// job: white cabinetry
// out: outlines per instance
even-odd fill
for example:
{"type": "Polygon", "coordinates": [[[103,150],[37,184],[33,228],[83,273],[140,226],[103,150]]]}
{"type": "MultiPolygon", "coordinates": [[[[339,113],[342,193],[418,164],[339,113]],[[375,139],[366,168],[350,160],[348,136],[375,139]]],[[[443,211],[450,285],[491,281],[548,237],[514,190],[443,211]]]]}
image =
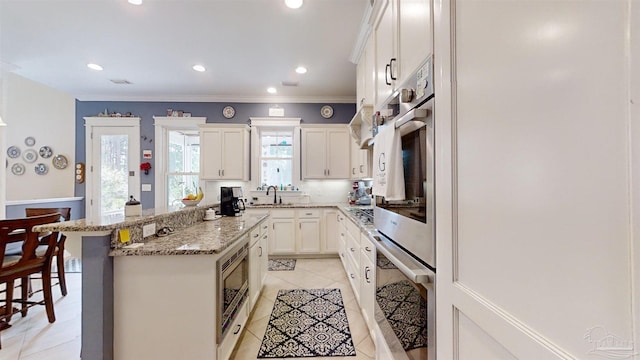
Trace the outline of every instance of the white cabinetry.
{"type": "Polygon", "coordinates": [[[375,274],[376,270],[375,263],[375,258],[376,254],[374,245],[370,241],[368,237],[365,233],[361,233],[360,237],[361,253],[361,273],[360,296],[360,304],[365,322],[366,322],[370,330],[372,330],[375,322],[374,314],[376,287],[375,274]]]}
{"type": "Polygon", "coordinates": [[[250,162],[249,145],[249,128],[245,125],[215,125],[207,124],[200,126],[200,145],[201,149],[200,164],[200,177],[205,180],[249,180],[249,166],[250,162]]]}
{"type": "Polygon", "coordinates": [[[408,76],[419,67],[426,58],[433,53],[433,48],[432,11],[431,0],[399,0],[399,34],[398,38],[399,42],[398,48],[399,52],[398,62],[399,60],[398,83],[401,84],[408,80],[408,76]]]}
{"type": "Polygon", "coordinates": [[[268,222],[265,220],[256,228],[250,232],[249,267],[249,304],[250,310],[254,306],[260,294],[268,266],[268,256],[267,252],[268,242],[268,222]]]}
{"type": "Polygon", "coordinates": [[[320,209],[302,209],[298,211],[298,228],[296,245],[298,254],[320,253],[320,244],[321,226],[320,209]]]}
{"type": "Polygon", "coordinates": [[[338,220],[339,216],[339,211],[334,209],[325,209],[324,212],[324,234],[322,238],[324,240],[321,244],[321,253],[330,253],[334,254],[338,252],[338,231],[339,224],[338,220]]]}
{"type": "Polygon", "coordinates": [[[352,180],[359,180],[365,178],[371,178],[371,160],[372,156],[371,152],[367,149],[361,149],[359,145],[355,141],[351,141],[351,171],[350,175],[352,180]]]}
{"type": "Polygon", "coordinates": [[[346,126],[342,125],[330,126],[326,125],[320,126],[305,126],[302,130],[302,177],[305,179],[349,179],[349,153],[350,149],[349,145],[350,139],[346,126]]]}
{"type": "Polygon", "coordinates": [[[427,57],[433,53],[432,9],[431,0],[381,0],[378,15],[374,23],[375,53],[375,109],[379,110],[384,102],[387,101],[397,87],[405,82],[413,71],[417,70],[420,65],[427,57]]]}
{"type": "Polygon", "coordinates": [[[357,110],[359,110],[364,106],[368,105],[369,106],[373,105],[374,97],[374,81],[375,77],[374,66],[375,62],[374,41],[373,37],[368,37],[364,51],[361,55],[356,68],[357,78],[356,88],[357,110]]]}
{"type": "Polygon", "coordinates": [[[269,237],[269,255],[284,255],[295,254],[296,250],[295,223],[295,210],[273,209],[270,211],[271,223],[271,227],[269,237]]]}
{"type": "Polygon", "coordinates": [[[375,72],[376,76],[375,83],[375,108],[379,109],[382,103],[391,96],[395,87],[395,81],[398,70],[397,61],[397,0],[379,0],[381,4],[380,14],[377,20],[374,24],[373,34],[375,39],[375,72]]]}

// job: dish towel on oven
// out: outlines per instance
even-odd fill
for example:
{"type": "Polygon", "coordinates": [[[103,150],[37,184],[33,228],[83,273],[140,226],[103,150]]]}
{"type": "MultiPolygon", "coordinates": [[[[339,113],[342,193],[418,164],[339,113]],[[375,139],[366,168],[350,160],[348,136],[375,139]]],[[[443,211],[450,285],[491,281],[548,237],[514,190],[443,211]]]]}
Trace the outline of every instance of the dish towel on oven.
{"type": "Polygon", "coordinates": [[[387,200],[405,200],[404,174],[402,152],[401,136],[400,131],[396,129],[394,125],[391,124],[384,127],[375,137],[373,149],[373,184],[372,191],[373,195],[382,196],[387,200]]]}

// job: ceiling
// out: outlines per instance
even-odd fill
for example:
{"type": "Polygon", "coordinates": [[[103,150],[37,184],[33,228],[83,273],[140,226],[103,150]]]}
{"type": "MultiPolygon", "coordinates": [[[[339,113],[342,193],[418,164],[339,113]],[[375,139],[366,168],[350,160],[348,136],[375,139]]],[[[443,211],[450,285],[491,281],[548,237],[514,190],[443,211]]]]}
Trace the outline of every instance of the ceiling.
{"type": "Polygon", "coordinates": [[[283,0],[145,0],[139,7],[123,0],[0,0],[0,58],[2,69],[65,92],[80,100],[162,101],[315,102],[355,102],[356,68],[350,60],[356,52],[361,21],[370,0],[305,0],[303,6],[296,10],[286,7],[283,0]],[[99,63],[105,70],[95,71],[87,68],[88,63],[99,63]],[[296,74],[295,67],[302,65],[308,68],[307,74],[296,74]],[[202,64],[207,70],[201,73],[191,69],[194,64],[202,64]],[[132,84],[116,85],[110,80],[127,80],[132,84]],[[273,96],[265,91],[271,85],[279,92],[273,96]],[[298,82],[298,86],[282,86],[283,81],[298,82]]]}

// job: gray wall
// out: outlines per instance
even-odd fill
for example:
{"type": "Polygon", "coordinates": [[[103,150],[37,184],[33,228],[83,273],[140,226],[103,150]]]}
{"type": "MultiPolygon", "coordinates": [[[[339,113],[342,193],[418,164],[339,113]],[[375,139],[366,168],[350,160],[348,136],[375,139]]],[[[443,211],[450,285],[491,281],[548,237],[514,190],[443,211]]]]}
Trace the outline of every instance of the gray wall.
{"type": "MultiPolygon", "coordinates": [[[[123,114],[130,112],[135,116],[141,117],[141,139],[140,162],[148,161],[153,165],[148,175],[141,175],[141,183],[152,183],[152,188],[155,192],[154,172],[155,168],[155,157],[150,160],[142,160],[142,149],[154,149],[155,130],[153,124],[153,116],[165,116],[168,108],[189,112],[195,117],[207,117],[207,123],[248,123],[250,117],[268,117],[268,108],[274,107],[274,103],[249,103],[175,102],[135,102],[101,101],[76,101],[76,161],[86,163],[84,117],[95,116],[107,109],[109,113],[116,112],[123,114]],[[228,105],[233,106],[236,110],[235,116],[231,119],[225,119],[222,115],[222,109],[228,105]]],[[[325,119],[320,116],[320,109],[327,103],[310,103],[304,104],[298,103],[284,104],[278,103],[279,108],[284,109],[285,117],[290,118],[302,118],[302,124],[316,124],[320,123],[331,124],[349,123],[356,111],[356,104],[329,103],[334,109],[333,118],[325,119]]],[[[141,192],[141,201],[145,208],[154,208],[154,191],[151,192],[141,192]]],[[[75,184],[75,196],[85,196],[85,184],[75,184]]]]}

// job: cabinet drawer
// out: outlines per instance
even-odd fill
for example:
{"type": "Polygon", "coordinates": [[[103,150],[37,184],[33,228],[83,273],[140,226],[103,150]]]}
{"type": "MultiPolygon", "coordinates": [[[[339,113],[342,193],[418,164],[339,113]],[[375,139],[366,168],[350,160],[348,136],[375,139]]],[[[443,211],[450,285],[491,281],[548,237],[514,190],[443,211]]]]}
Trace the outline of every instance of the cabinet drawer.
{"type": "Polygon", "coordinates": [[[234,348],[241,336],[244,330],[244,327],[248,318],[247,309],[248,300],[246,301],[236,316],[236,318],[229,329],[229,333],[225,337],[221,344],[219,344],[218,349],[218,359],[229,359],[230,356],[234,348]]]}
{"type": "Polygon", "coordinates": [[[266,220],[259,225],[260,229],[260,235],[264,236],[267,232],[269,228],[269,222],[266,220]]]}
{"type": "Polygon", "coordinates": [[[319,209],[305,209],[301,210],[298,210],[298,218],[320,218],[321,210],[319,209]]]}
{"type": "Polygon", "coordinates": [[[277,210],[271,210],[270,214],[271,218],[284,218],[293,219],[295,216],[295,210],[291,209],[279,209],[277,210]]]}
{"type": "Polygon", "coordinates": [[[263,224],[259,224],[261,225],[257,226],[250,231],[249,236],[249,242],[250,246],[251,246],[257,242],[260,238],[261,232],[261,228],[259,227],[263,224]]]}
{"type": "Polygon", "coordinates": [[[373,263],[375,262],[375,247],[369,238],[368,239],[367,233],[361,233],[360,241],[361,253],[373,263]]]}
{"type": "Polygon", "coordinates": [[[360,228],[355,223],[348,219],[345,219],[346,226],[347,230],[351,235],[355,241],[359,244],[360,238],[360,228]]]}

